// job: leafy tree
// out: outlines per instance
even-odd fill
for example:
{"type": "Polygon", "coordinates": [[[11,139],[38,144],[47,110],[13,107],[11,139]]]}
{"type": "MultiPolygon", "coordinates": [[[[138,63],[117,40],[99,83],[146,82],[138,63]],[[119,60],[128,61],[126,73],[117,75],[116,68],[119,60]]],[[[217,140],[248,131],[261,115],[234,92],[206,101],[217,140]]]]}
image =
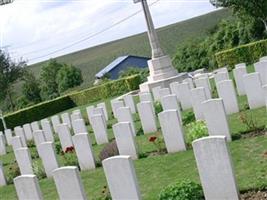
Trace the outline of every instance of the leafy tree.
{"type": "Polygon", "coordinates": [[[78,86],[83,82],[82,73],[81,75],[81,70],[71,65],[70,66],[65,64],[64,65],[58,72],[56,81],[58,85],[58,91],[61,93],[67,90],[67,89],[72,88],[76,86],[78,86]]]}
{"type": "Polygon", "coordinates": [[[41,97],[44,99],[51,99],[59,96],[60,95],[58,89],[57,76],[58,72],[63,66],[63,64],[57,62],[57,61],[53,59],[49,61],[48,64],[43,66],[41,70],[40,78],[41,84],[41,97]]]}
{"type": "Polygon", "coordinates": [[[4,52],[5,51],[0,50],[0,95],[0,99],[4,100],[7,99],[13,111],[15,109],[15,105],[12,96],[14,83],[21,78],[23,74],[24,68],[27,64],[23,61],[16,62],[11,59],[8,53],[4,52]]]}
{"type": "Polygon", "coordinates": [[[138,74],[142,75],[141,76],[142,82],[145,82],[147,78],[148,74],[149,76],[149,71],[146,67],[145,69],[137,67],[130,67],[124,70],[119,73],[119,78],[122,78],[138,74]]]}
{"type": "Polygon", "coordinates": [[[25,71],[23,78],[21,79],[25,82],[24,83],[22,87],[22,92],[25,98],[29,101],[35,103],[41,102],[41,95],[40,93],[41,91],[38,80],[37,80],[33,74],[33,73],[27,71],[26,73],[25,71]]]}
{"type": "Polygon", "coordinates": [[[216,4],[223,7],[228,7],[233,9],[235,13],[239,14],[240,16],[244,15],[248,15],[258,20],[262,21],[265,27],[266,32],[267,30],[267,1],[265,0],[215,0],[217,1],[212,0],[211,2],[213,5],[217,5],[216,4]]]}

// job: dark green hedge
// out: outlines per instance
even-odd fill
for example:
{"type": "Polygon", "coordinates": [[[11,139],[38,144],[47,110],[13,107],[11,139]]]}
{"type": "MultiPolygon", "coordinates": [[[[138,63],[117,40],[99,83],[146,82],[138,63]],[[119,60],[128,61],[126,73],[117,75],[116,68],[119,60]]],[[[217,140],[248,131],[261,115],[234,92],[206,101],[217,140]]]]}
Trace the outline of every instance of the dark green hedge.
{"type": "MultiPolygon", "coordinates": [[[[5,118],[8,128],[13,128],[16,126],[20,126],[26,123],[28,123],[46,118],[63,111],[78,106],[98,101],[107,98],[116,96],[121,95],[127,92],[138,89],[141,82],[141,78],[140,75],[135,75],[130,77],[109,82],[105,84],[94,87],[78,92],[74,93],[64,96],[32,106],[9,114],[5,115],[5,118]]],[[[3,126],[0,122],[0,130],[3,130],[3,126]]]]}
{"type": "Polygon", "coordinates": [[[260,58],[267,55],[267,40],[262,40],[260,41],[259,41],[240,46],[235,48],[219,52],[215,55],[217,63],[219,67],[223,67],[228,65],[230,70],[233,69],[235,64],[242,63],[252,64],[256,62],[258,62],[259,58],[260,58]]]}

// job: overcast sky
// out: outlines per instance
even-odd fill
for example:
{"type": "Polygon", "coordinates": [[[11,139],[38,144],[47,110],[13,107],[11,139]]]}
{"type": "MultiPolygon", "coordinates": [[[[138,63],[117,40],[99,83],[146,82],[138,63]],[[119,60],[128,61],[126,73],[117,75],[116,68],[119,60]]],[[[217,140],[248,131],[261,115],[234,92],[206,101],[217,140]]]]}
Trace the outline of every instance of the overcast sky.
{"type": "MultiPolygon", "coordinates": [[[[133,4],[133,0],[16,0],[11,4],[0,7],[0,47],[7,48],[11,55],[17,59],[22,57],[30,63],[34,63],[54,57],[86,48],[117,39],[146,31],[146,26],[142,12],[130,17],[135,13],[141,9],[141,4],[133,4]],[[127,19],[104,32],[101,32],[124,19],[127,19]]],[[[151,4],[151,11],[154,21],[156,27],[160,27],[206,13],[216,9],[210,5],[209,0],[156,0],[149,0],[148,3],[151,4]]]]}

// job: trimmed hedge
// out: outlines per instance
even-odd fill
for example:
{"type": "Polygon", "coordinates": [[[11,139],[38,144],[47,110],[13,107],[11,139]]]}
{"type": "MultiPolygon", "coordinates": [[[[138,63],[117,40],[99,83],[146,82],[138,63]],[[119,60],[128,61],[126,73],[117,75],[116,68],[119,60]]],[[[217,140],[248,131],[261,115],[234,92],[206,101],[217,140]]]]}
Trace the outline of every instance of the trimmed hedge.
{"type": "MultiPolygon", "coordinates": [[[[39,104],[5,115],[5,118],[8,128],[13,128],[17,126],[21,126],[27,123],[33,122],[34,121],[38,121],[45,118],[75,107],[94,102],[110,97],[118,96],[130,91],[135,90],[139,88],[139,84],[141,84],[141,79],[140,75],[136,75],[129,77],[110,82],[78,92],[66,95],[49,101],[43,102],[39,104]]],[[[3,126],[0,122],[0,130],[3,130],[3,126]]]]}
{"type": "Polygon", "coordinates": [[[258,62],[259,58],[260,58],[267,55],[267,40],[263,40],[259,41],[240,46],[235,48],[219,52],[215,54],[216,60],[219,68],[220,67],[228,66],[230,70],[234,68],[235,64],[242,63],[252,64],[256,62],[258,62]]]}

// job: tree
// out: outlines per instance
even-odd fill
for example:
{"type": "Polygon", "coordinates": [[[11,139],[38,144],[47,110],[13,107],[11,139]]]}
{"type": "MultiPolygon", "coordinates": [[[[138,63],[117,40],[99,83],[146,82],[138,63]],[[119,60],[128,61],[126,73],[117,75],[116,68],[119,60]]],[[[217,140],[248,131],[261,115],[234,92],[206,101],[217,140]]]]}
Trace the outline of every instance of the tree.
{"type": "Polygon", "coordinates": [[[261,21],[264,24],[266,32],[267,30],[267,1],[265,0],[215,0],[217,1],[211,0],[211,3],[214,5],[231,8],[233,9],[235,13],[242,15],[248,15],[256,19],[261,21]]]}
{"type": "Polygon", "coordinates": [[[65,64],[64,65],[58,72],[57,76],[56,81],[58,85],[58,91],[61,93],[65,91],[70,88],[72,88],[76,86],[78,86],[83,82],[82,73],[81,75],[81,70],[71,65],[70,66],[65,64]]]}
{"type": "Polygon", "coordinates": [[[12,110],[16,109],[15,108],[14,102],[12,98],[13,86],[15,82],[21,78],[23,74],[24,68],[27,64],[23,61],[16,62],[11,59],[8,53],[4,52],[5,51],[0,50],[0,98],[1,100],[7,99],[10,104],[12,110]]]}
{"type": "Polygon", "coordinates": [[[38,81],[35,77],[33,73],[26,71],[22,79],[24,82],[23,86],[22,87],[22,92],[25,98],[29,101],[34,103],[38,103],[42,101],[41,96],[40,92],[41,92],[40,86],[38,81]]]}
{"type": "Polygon", "coordinates": [[[58,72],[63,66],[63,64],[57,62],[56,60],[52,59],[48,62],[48,64],[43,66],[41,70],[40,78],[41,86],[41,95],[43,99],[48,100],[46,99],[51,99],[59,96],[60,95],[58,91],[57,76],[58,72]]]}

